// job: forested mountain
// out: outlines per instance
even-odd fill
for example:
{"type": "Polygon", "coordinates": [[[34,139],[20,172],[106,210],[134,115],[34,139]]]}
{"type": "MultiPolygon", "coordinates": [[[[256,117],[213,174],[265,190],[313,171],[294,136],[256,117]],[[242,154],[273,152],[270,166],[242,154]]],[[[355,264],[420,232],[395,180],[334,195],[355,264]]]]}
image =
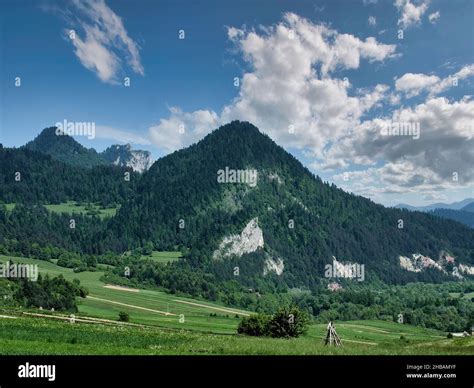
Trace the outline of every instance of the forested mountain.
{"type": "Polygon", "coordinates": [[[4,148],[0,144],[0,202],[11,203],[24,203],[41,204],[60,203],[69,200],[74,200],[84,202],[98,202],[104,206],[109,206],[123,202],[133,196],[135,190],[134,186],[138,179],[138,175],[129,168],[114,166],[98,166],[91,168],[83,168],[71,165],[55,160],[50,156],[23,147],[18,149],[4,148]]]}
{"type": "Polygon", "coordinates": [[[24,147],[30,150],[49,155],[54,159],[75,166],[90,168],[96,166],[109,164],[109,162],[100,155],[93,149],[88,149],[84,147],[72,138],[72,137],[65,134],[57,135],[56,131],[57,127],[50,127],[43,130],[34,140],[27,143],[24,147]]]}
{"type": "Polygon", "coordinates": [[[430,266],[420,271],[400,264],[400,255],[409,258],[418,253],[437,262],[442,252],[447,252],[458,261],[470,264],[474,263],[474,231],[460,224],[427,214],[383,207],[365,198],[352,195],[321,181],[292,156],[249,123],[233,122],[211,133],[198,143],[160,159],[141,178],[134,198],[123,206],[109,226],[118,238],[117,244],[123,250],[137,245],[151,242],[156,249],[190,248],[188,261],[205,272],[214,274],[221,279],[235,279],[233,268],[239,267],[240,280],[246,279],[249,284],[258,283],[264,273],[289,286],[313,286],[324,276],[324,265],[332,263],[335,256],[339,262],[364,264],[368,272],[390,283],[414,280],[440,280],[450,276],[445,270],[430,266]],[[219,172],[230,170],[256,170],[258,174],[257,184],[219,183],[219,172]]]}

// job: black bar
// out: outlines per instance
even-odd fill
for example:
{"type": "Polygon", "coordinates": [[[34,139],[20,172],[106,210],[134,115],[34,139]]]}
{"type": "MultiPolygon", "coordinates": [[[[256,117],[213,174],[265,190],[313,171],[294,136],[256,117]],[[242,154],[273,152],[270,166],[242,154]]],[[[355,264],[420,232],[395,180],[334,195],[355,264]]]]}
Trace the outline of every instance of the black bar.
{"type": "Polygon", "coordinates": [[[104,387],[127,386],[140,387],[145,386],[156,387],[171,383],[181,386],[185,383],[200,384],[253,386],[257,383],[262,383],[267,387],[270,383],[300,385],[305,381],[308,386],[345,387],[391,386],[400,387],[474,387],[474,357],[470,356],[261,356],[119,356],[1,356],[0,361],[0,388],[6,388],[22,386],[54,386],[65,387],[81,385],[86,388],[104,384],[104,387]],[[50,381],[46,378],[20,378],[18,374],[20,365],[25,365],[28,361],[29,365],[55,365],[55,381],[50,381]],[[427,375],[427,373],[444,375],[440,378],[427,375]],[[420,377],[408,377],[407,374],[420,374],[420,377]]]}

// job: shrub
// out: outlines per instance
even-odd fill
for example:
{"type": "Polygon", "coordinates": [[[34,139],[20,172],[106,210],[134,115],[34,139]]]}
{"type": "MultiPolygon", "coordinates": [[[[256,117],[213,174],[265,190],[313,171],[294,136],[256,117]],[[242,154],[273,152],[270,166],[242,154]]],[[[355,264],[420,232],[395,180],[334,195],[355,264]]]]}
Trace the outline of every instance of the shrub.
{"type": "Polygon", "coordinates": [[[266,314],[255,314],[257,315],[252,315],[248,317],[244,317],[240,322],[238,326],[237,332],[240,334],[244,334],[254,336],[263,336],[268,335],[268,326],[271,318],[272,317],[266,314]]]}
{"type": "Polygon", "coordinates": [[[119,321],[124,322],[128,322],[130,318],[128,313],[122,311],[120,312],[119,313],[119,321]]]}
{"type": "Polygon", "coordinates": [[[280,309],[277,313],[272,316],[265,314],[252,315],[249,317],[244,317],[239,324],[237,331],[240,334],[244,334],[254,336],[268,336],[282,338],[288,338],[297,337],[306,332],[309,321],[309,317],[307,313],[301,310],[296,306],[288,306],[280,309]]]}
{"type": "Polygon", "coordinates": [[[283,307],[275,314],[273,316],[269,323],[268,329],[269,333],[272,337],[285,337],[283,338],[297,337],[305,333],[307,330],[309,322],[309,317],[307,313],[296,306],[283,307]]]}

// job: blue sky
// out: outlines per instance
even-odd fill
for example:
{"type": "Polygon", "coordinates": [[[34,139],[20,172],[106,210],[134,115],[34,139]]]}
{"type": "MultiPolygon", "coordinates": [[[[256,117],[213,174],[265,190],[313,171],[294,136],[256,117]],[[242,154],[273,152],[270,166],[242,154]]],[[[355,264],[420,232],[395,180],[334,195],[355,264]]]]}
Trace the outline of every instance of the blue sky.
{"type": "Polygon", "coordinates": [[[344,188],[388,205],[405,202],[417,205],[438,201],[454,201],[473,196],[474,169],[473,104],[471,100],[474,70],[473,19],[474,10],[472,1],[411,0],[291,1],[19,1],[1,0],[0,5],[1,22],[0,29],[0,141],[6,146],[20,146],[35,137],[43,128],[61,121],[93,122],[96,127],[96,139],[75,136],[85,146],[102,150],[111,144],[129,142],[136,148],[150,150],[156,158],[197,141],[214,128],[232,119],[250,120],[297,157],[314,172],[344,188]],[[420,124],[420,137],[382,135],[381,129],[396,123],[420,124]],[[131,86],[123,86],[124,77],[130,77],[131,86]],[[15,77],[21,77],[21,86],[15,86],[15,77]],[[184,30],[185,38],[179,40],[179,30],[184,30]],[[76,33],[73,41],[68,34],[71,29],[76,33]],[[239,86],[234,86],[234,77],[239,77],[239,86]]]}

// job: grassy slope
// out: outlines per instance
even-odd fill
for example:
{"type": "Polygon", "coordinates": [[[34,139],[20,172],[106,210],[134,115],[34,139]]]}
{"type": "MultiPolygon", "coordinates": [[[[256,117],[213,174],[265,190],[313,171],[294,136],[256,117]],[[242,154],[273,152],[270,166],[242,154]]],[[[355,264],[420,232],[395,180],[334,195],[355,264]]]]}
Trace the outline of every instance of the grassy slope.
{"type": "MultiPolygon", "coordinates": [[[[87,214],[86,206],[82,205],[78,206],[75,201],[69,201],[65,203],[46,205],[45,206],[49,211],[57,213],[76,214],[87,214]]],[[[99,215],[102,219],[111,217],[115,216],[118,209],[116,208],[110,208],[102,209],[100,206],[94,205],[95,210],[99,211],[99,215]]],[[[10,203],[6,205],[5,203],[7,211],[11,211],[15,205],[14,203],[10,203]]]]}
{"type": "Polygon", "coordinates": [[[178,260],[181,256],[181,252],[167,251],[153,251],[151,255],[150,256],[142,255],[142,259],[147,259],[160,263],[166,263],[178,260]]]}
{"type": "MultiPolygon", "coordinates": [[[[16,263],[38,264],[40,273],[48,273],[53,276],[61,274],[68,280],[77,279],[89,290],[89,296],[165,312],[175,313],[175,316],[166,316],[162,314],[146,311],[93,299],[80,299],[79,313],[109,319],[117,319],[118,311],[124,311],[130,314],[131,322],[152,325],[180,328],[221,333],[234,333],[240,318],[235,318],[235,314],[186,304],[181,301],[188,301],[218,308],[226,308],[207,301],[199,301],[187,298],[179,297],[155,290],[141,290],[137,293],[104,288],[104,283],[99,280],[103,272],[87,272],[75,273],[70,269],[61,267],[49,262],[38,260],[22,258],[12,258],[16,263]],[[180,314],[184,314],[184,323],[179,323],[180,314]],[[210,317],[209,313],[216,313],[218,317],[210,317]]],[[[5,261],[11,258],[0,255],[0,261],[5,261]]]]}
{"type": "MultiPolygon", "coordinates": [[[[91,299],[81,300],[78,317],[87,315],[116,320],[119,310],[130,313],[131,322],[155,326],[143,328],[61,322],[39,318],[20,318],[16,319],[0,318],[0,354],[7,354],[474,354],[474,338],[446,339],[445,334],[433,330],[383,321],[356,321],[336,323],[338,332],[345,345],[340,349],[324,347],[321,340],[325,333],[326,324],[313,324],[306,335],[295,340],[286,340],[266,338],[256,338],[233,335],[239,321],[234,315],[207,308],[185,304],[178,301],[187,301],[217,308],[226,308],[215,304],[176,296],[153,290],[140,290],[138,293],[104,288],[104,283],[100,282],[101,272],[74,273],[69,269],[59,267],[52,263],[32,259],[16,258],[16,262],[38,264],[41,272],[55,276],[61,274],[71,280],[76,278],[90,290],[90,296],[128,304],[178,314],[174,317],[91,299]],[[179,323],[180,314],[184,315],[185,323],[179,323]],[[210,317],[208,313],[217,313],[218,317],[210,317]],[[399,338],[403,335],[405,340],[399,338]]],[[[0,261],[6,261],[8,257],[0,256],[0,261]]],[[[0,315],[9,313],[0,311],[0,315]]]]}

